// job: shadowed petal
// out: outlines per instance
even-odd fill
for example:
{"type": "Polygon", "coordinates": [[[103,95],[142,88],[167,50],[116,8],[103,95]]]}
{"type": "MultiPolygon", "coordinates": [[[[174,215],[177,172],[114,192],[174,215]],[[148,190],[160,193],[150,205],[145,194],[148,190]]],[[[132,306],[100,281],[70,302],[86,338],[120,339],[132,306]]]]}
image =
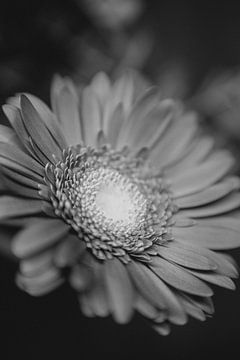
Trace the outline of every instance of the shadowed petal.
{"type": "Polygon", "coordinates": [[[54,252],[53,259],[54,263],[59,267],[64,267],[69,266],[76,262],[77,258],[81,256],[84,251],[85,251],[86,247],[85,243],[78,238],[77,235],[68,234],[64,239],[64,241],[59,244],[56,248],[54,252]]]}
{"type": "Polygon", "coordinates": [[[65,138],[65,134],[60,127],[55,116],[45,103],[36,97],[30,94],[26,93],[26,95],[31,102],[34,108],[35,108],[42,120],[45,124],[52,136],[54,141],[56,142],[61,149],[63,149],[67,147],[67,143],[65,138]]]}
{"type": "Polygon", "coordinates": [[[15,197],[7,196],[2,196],[0,199],[0,220],[5,219],[12,217],[26,216],[29,215],[35,214],[41,212],[42,204],[43,203],[39,200],[25,199],[15,197]]]}
{"type": "Polygon", "coordinates": [[[191,271],[189,270],[192,274],[205,281],[231,290],[235,290],[236,288],[236,286],[235,285],[231,279],[223,275],[217,274],[212,272],[204,273],[196,271],[191,270],[191,271]]]}
{"type": "Polygon", "coordinates": [[[52,263],[53,258],[52,251],[51,252],[47,251],[47,252],[40,253],[35,256],[20,261],[19,270],[21,274],[27,277],[33,277],[40,274],[47,268],[52,267],[53,261],[52,263]]]}
{"type": "Polygon", "coordinates": [[[52,291],[58,287],[63,283],[63,279],[60,277],[60,273],[59,272],[56,268],[52,267],[48,269],[46,269],[41,274],[31,277],[27,277],[20,274],[17,275],[17,279],[16,280],[19,287],[26,291],[33,296],[39,296],[44,295],[52,291]]]}
{"type": "Polygon", "coordinates": [[[133,303],[134,293],[132,285],[125,267],[118,259],[115,258],[111,260],[104,263],[104,274],[111,310],[116,321],[120,323],[125,323],[129,321],[133,313],[133,303]]]}
{"type": "Polygon", "coordinates": [[[50,162],[54,161],[52,155],[61,156],[61,151],[60,147],[56,144],[46,126],[37,112],[31,102],[26,95],[21,95],[21,109],[23,117],[23,121],[30,136],[44,155],[50,162]]]}
{"type": "Polygon", "coordinates": [[[8,119],[11,125],[15,131],[19,139],[24,145],[26,148],[27,150],[29,146],[28,143],[28,138],[29,136],[25,128],[21,114],[20,109],[15,106],[7,104],[8,105],[3,105],[3,111],[8,119]]]}
{"type": "MultiPolygon", "coordinates": [[[[21,197],[24,197],[33,199],[37,199],[41,200],[42,199],[40,195],[39,194],[38,190],[27,186],[27,185],[20,183],[6,176],[5,177],[6,181],[5,182],[5,189],[6,189],[12,192],[11,193],[21,197]]],[[[3,173],[5,173],[5,169],[3,169],[3,173]]]]}
{"type": "Polygon", "coordinates": [[[194,318],[195,318],[200,321],[204,321],[206,320],[206,316],[202,310],[192,301],[190,297],[187,297],[183,294],[177,294],[177,297],[188,314],[194,318]]]}
{"type": "Polygon", "coordinates": [[[6,165],[5,164],[5,159],[9,160],[9,167],[14,168],[15,164],[20,165],[21,168],[25,168],[29,171],[34,173],[34,176],[40,175],[41,177],[37,177],[41,179],[42,175],[44,174],[44,168],[36,161],[31,157],[16,147],[12,145],[5,143],[0,143],[0,164],[6,165]]]}
{"type": "Polygon", "coordinates": [[[45,249],[50,247],[64,237],[69,231],[69,227],[63,221],[56,219],[44,219],[34,223],[20,232],[18,234],[14,239],[12,245],[12,250],[15,255],[20,258],[29,257],[27,256],[33,255],[45,249]]]}
{"type": "Polygon", "coordinates": [[[133,281],[141,294],[160,310],[165,308],[169,313],[168,319],[176,324],[183,324],[187,321],[186,315],[176,298],[172,291],[148,268],[144,264],[132,262],[128,264],[128,269],[133,281]]]}
{"type": "Polygon", "coordinates": [[[88,267],[85,266],[81,264],[74,264],[69,277],[69,281],[71,285],[76,291],[81,292],[87,289],[92,279],[91,273],[88,267]]]}
{"type": "Polygon", "coordinates": [[[19,147],[21,146],[21,144],[15,132],[9,127],[4,125],[0,125],[0,142],[4,142],[19,147]]]}
{"type": "Polygon", "coordinates": [[[170,325],[168,323],[164,323],[164,324],[153,325],[153,328],[156,329],[154,330],[160,334],[160,335],[165,336],[169,335],[170,331],[170,325]]]}
{"type": "MultiPolygon", "coordinates": [[[[135,301],[135,306],[136,310],[142,314],[144,316],[149,319],[153,319],[152,320],[156,319],[159,314],[159,310],[148,301],[142,296],[139,294],[138,294],[135,301]]],[[[165,311],[165,313],[165,319],[167,316],[165,311]]]]}
{"type": "Polygon", "coordinates": [[[153,257],[151,264],[151,269],[163,280],[175,288],[193,295],[204,296],[208,297],[213,295],[213,292],[206,284],[190,274],[188,271],[161,258],[153,257]]]}

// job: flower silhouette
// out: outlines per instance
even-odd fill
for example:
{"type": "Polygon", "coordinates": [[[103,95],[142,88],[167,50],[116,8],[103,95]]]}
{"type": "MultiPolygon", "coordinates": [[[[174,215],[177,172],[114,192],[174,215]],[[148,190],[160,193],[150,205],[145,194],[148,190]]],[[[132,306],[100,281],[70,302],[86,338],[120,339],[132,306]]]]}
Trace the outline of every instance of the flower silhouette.
{"type": "Polygon", "coordinates": [[[77,291],[82,311],[88,316],[106,316],[111,314],[118,323],[125,323],[130,320],[135,310],[142,314],[161,335],[169,334],[171,323],[181,325],[187,322],[188,315],[203,320],[214,311],[211,299],[213,293],[210,283],[234,290],[233,278],[237,277],[236,267],[231,257],[216,251],[234,248],[240,246],[239,221],[232,213],[240,206],[239,179],[230,173],[234,164],[233,157],[227,151],[214,148],[214,139],[200,132],[196,113],[186,112],[181,104],[169,99],[162,100],[158,89],[150,85],[136,73],[127,72],[112,83],[104,73],[97,74],[89,85],[79,89],[67,78],[55,77],[51,91],[51,110],[40,100],[33,95],[23,94],[11,98],[3,108],[12,128],[0,125],[0,159],[2,179],[5,194],[0,197],[0,219],[2,223],[22,224],[22,228],[13,239],[11,247],[13,252],[19,259],[18,285],[32,295],[42,295],[56,288],[67,278],[73,288],[77,291]]]}

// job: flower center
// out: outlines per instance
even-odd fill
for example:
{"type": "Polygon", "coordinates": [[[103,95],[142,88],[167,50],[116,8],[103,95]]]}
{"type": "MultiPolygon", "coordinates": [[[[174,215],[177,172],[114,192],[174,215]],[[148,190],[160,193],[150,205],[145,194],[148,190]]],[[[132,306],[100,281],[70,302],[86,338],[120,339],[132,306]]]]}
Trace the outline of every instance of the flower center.
{"type": "Polygon", "coordinates": [[[103,214],[107,218],[114,222],[120,222],[127,225],[131,223],[133,219],[134,213],[136,210],[134,206],[128,193],[127,193],[117,186],[109,185],[103,187],[99,192],[96,197],[96,204],[98,208],[103,214]]]}
{"type": "Polygon", "coordinates": [[[46,177],[46,182],[49,186],[50,198],[56,215],[64,219],[81,240],[85,241],[86,245],[96,257],[102,260],[116,256],[126,263],[134,256],[146,260],[146,253],[156,242],[164,243],[169,236],[169,224],[174,208],[169,192],[161,177],[154,175],[140,157],[131,157],[123,151],[114,151],[106,147],[101,148],[97,150],[80,145],[63,151],[62,159],[54,165],[48,164],[45,169],[46,177]]]}
{"type": "Polygon", "coordinates": [[[131,233],[137,229],[144,221],[147,201],[138,188],[128,177],[121,175],[117,170],[101,168],[90,172],[79,184],[76,190],[72,188],[68,190],[70,195],[76,205],[76,198],[72,194],[81,190],[81,197],[79,207],[85,215],[93,224],[99,228],[104,227],[108,233],[114,234],[119,236],[127,233],[131,233]]]}

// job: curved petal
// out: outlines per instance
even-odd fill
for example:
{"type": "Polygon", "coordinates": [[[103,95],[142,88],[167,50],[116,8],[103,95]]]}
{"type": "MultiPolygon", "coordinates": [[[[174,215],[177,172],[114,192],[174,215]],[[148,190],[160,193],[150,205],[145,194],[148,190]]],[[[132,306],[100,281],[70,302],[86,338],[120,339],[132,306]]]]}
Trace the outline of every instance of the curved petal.
{"type": "Polygon", "coordinates": [[[61,240],[69,231],[69,226],[62,221],[58,219],[40,219],[40,220],[27,227],[18,233],[14,239],[12,243],[12,250],[15,255],[20,258],[24,258],[38,253],[42,251],[47,248],[49,248],[54,244],[61,240]]]}
{"type": "Polygon", "coordinates": [[[153,165],[159,168],[163,168],[174,162],[182,156],[193,139],[196,133],[197,129],[197,119],[195,113],[179,114],[180,109],[176,108],[174,116],[174,120],[170,129],[169,128],[164,137],[158,142],[156,146],[153,150],[149,160],[150,160],[153,165]]]}
{"type": "Polygon", "coordinates": [[[178,207],[183,208],[191,208],[208,204],[217,200],[227,195],[231,192],[235,190],[238,190],[240,186],[240,179],[237,177],[229,177],[223,181],[208,188],[200,192],[190,195],[183,197],[177,199],[176,203],[178,207]]]}
{"type": "Polygon", "coordinates": [[[61,277],[59,272],[56,268],[52,267],[48,269],[45,269],[41,274],[30,277],[27,277],[20,274],[17,275],[16,281],[19,287],[26,291],[33,296],[41,296],[46,294],[52,291],[58,287],[63,283],[63,279],[61,277]]]}
{"type": "Polygon", "coordinates": [[[83,124],[83,138],[86,145],[93,146],[97,146],[97,135],[102,128],[101,122],[101,118],[100,105],[97,98],[95,94],[90,87],[86,87],[82,93],[81,109],[81,113],[83,124]]]}
{"type": "Polygon", "coordinates": [[[120,323],[125,323],[129,321],[133,314],[133,306],[134,292],[133,287],[128,274],[126,270],[124,265],[116,258],[105,262],[104,267],[104,277],[106,282],[106,286],[108,294],[110,306],[111,310],[116,321],[120,323]]]}
{"type": "Polygon", "coordinates": [[[173,236],[175,239],[184,243],[196,245],[216,250],[232,249],[240,246],[240,240],[239,233],[230,228],[225,228],[212,224],[212,226],[203,226],[197,225],[193,227],[185,228],[173,228],[172,231],[173,236]]]}
{"type": "Polygon", "coordinates": [[[67,147],[67,143],[65,137],[59,125],[55,116],[45,103],[40,100],[40,99],[33,95],[26,93],[26,95],[31,102],[34,108],[35,108],[42,120],[45,124],[53,138],[53,139],[58,145],[61,149],[65,149],[67,147]]]}
{"type": "Polygon", "coordinates": [[[42,201],[38,200],[26,199],[8,196],[2,196],[0,199],[0,220],[9,218],[13,217],[17,217],[35,214],[40,213],[42,208],[42,201]]]}
{"type": "Polygon", "coordinates": [[[208,297],[213,295],[213,291],[203,282],[194,276],[193,276],[186,270],[161,258],[157,257],[153,257],[150,268],[163,280],[171,286],[177,289],[193,295],[202,296],[208,297]]]}
{"type": "Polygon", "coordinates": [[[187,320],[186,315],[183,309],[173,293],[161,280],[157,275],[156,275],[146,266],[140,263],[132,262],[127,265],[127,268],[131,276],[133,281],[138,289],[138,291],[142,294],[144,298],[148,299],[157,309],[162,310],[167,310],[169,320],[176,324],[184,324],[187,320]]]}
{"type": "Polygon", "coordinates": [[[212,260],[205,256],[201,248],[190,248],[178,246],[176,243],[170,242],[165,246],[160,246],[158,252],[159,255],[169,261],[180,265],[187,268],[199,270],[214,270],[218,267],[212,260]]]}
{"type": "Polygon", "coordinates": [[[183,172],[179,172],[178,174],[173,177],[169,177],[169,181],[171,182],[171,190],[173,194],[174,198],[176,198],[198,192],[212,185],[218,181],[232,168],[234,164],[234,160],[232,156],[228,152],[224,151],[218,151],[211,155],[206,161],[199,165],[194,166],[183,172]]]}
{"type": "Polygon", "coordinates": [[[53,162],[53,155],[57,156],[61,156],[61,149],[56,143],[53,139],[48,129],[29,99],[26,95],[21,95],[20,102],[21,100],[21,112],[23,117],[23,121],[29,135],[40,150],[46,157],[50,162],[53,162]]]}
{"type": "Polygon", "coordinates": [[[190,210],[183,210],[182,213],[183,216],[193,218],[207,218],[207,217],[219,215],[230,212],[230,211],[234,210],[240,206],[240,194],[237,192],[232,192],[232,193],[222,199],[219,200],[205,206],[194,208],[190,210]]]}
{"type": "Polygon", "coordinates": [[[41,179],[44,174],[44,169],[42,165],[41,165],[31,157],[22,151],[18,148],[12,145],[5,143],[0,143],[0,164],[4,165],[9,164],[6,166],[14,169],[15,164],[20,166],[23,170],[23,172],[25,167],[27,172],[31,172],[35,178],[41,179]],[[5,161],[8,160],[8,162],[5,161]]]}
{"type": "Polygon", "coordinates": [[[79,107],[79,97],[77,93],[74,85],[70,79],[66,79],[56,76],[52,82],[51,97],[53,110],[56,115],[67,142],[68,146],[73,146],[78,144],[82,142],[83,138],[81,121],[79,107]]]}

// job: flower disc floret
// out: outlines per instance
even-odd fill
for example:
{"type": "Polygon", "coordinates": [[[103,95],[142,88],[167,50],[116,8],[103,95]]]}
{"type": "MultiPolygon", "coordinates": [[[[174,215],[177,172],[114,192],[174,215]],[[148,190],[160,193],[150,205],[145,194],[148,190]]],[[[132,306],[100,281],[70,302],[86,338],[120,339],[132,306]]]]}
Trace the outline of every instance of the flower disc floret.
{"type": "Polygon", "coordinates": [[[130,257],[145,252],[156,242],[163,242],[163,235],[170,231],[168,227],[168,222],[173,213],[174,207],[162,178],[156,175],[155,179],[149,176],[150,168],[146,173],[146,166],[141,158],[125,156],[123,152],[117,152],[106,146],[98,151],[80,145],[73,149],[68,149],[63,155],[63,159],[54,166],[49,164],[46,167],[46,173],[52,173],[53,183],[49,184],[52,194],[52,201],[56,215],[62,217],[77,233],[79,237],[85,241],[87,245],[98,258],[103,259],[119,256],[125,262],[130,261],[130,257]]]}

